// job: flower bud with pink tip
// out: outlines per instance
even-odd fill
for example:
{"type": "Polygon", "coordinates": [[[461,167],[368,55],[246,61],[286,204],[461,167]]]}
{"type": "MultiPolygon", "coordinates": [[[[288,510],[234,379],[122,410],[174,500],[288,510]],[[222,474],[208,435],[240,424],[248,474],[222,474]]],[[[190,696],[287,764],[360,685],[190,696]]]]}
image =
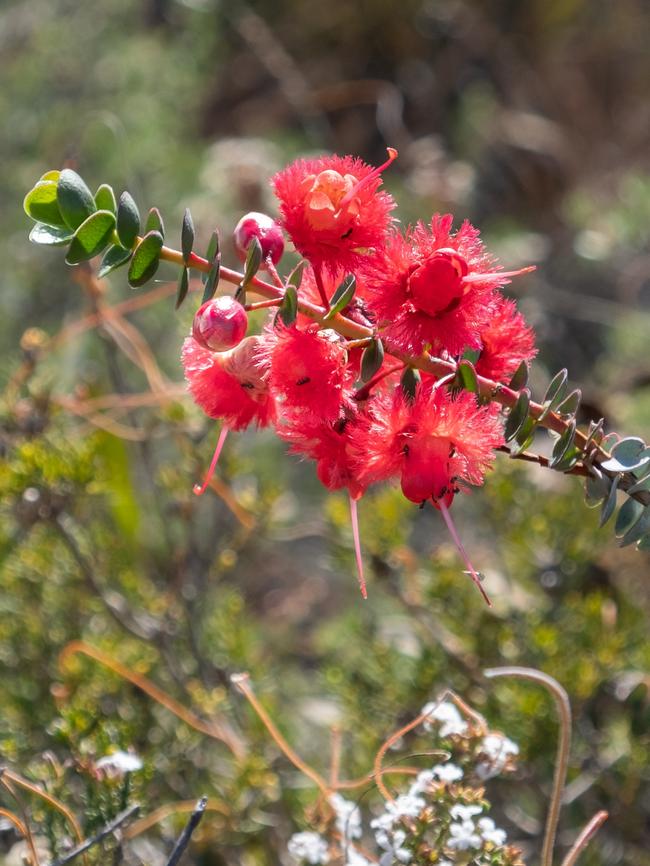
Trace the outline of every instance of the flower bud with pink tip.
{"type": "Polygon", "coordinates": [[[233,237],[236,251],[242,261],[245,261],[250,243],[256,236],[260,243],[264,262],[270,257],[272,264],[276,265],[282,257],[284,250],[284,239],[282,231],[278,223],[269,216],[258,212],[250,212],[242,217],[235,228],[233,237]]]}
{"type": "Polygon", "coordinates": [[[195,341],[204,348],[217,352],[226,351],[238,345],[245,338],[248,322],[246,312],[241,304],[230,296],[222,296],[208,301],[199,308],[194,318],[192,330],[192,335],[195,341]]]}

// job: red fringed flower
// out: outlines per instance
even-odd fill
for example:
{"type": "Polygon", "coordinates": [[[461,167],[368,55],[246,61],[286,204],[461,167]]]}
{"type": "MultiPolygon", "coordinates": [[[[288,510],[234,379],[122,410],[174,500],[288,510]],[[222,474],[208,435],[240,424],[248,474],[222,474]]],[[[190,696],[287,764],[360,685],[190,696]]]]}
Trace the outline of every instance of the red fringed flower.
{"type": "Polygon", "coordinates": [[[279,200],[283,226],[299,252],[318,270],[325,266],[330,271],[355,269],[371,249],[379,248],[383,244],[394,202],[390,195],[380,189],[380,173],[398,154],[389,148],[389,160],[377,170],[355,157],[326,156],[315,159],[300,159],[275,175],[271,182],[279,200]]]}
{"type": "Polygon", "coordinates": [[[356,460],[359,482],[366,485],[399,475],[403,494],[413,502],[420,503],[430,499],[450,504],[460,482],[480,485],[493,460],[493,450],[503,443],[501,424],[494,406],[479,407],[473,395],[463,391],[453,399],[445,389],[436,387],[433,381],[424,381],[418,388],[413,401],[406,397],[401,388],[374,399],[366,416],[362,417],[351,433],[352,445],[356,460]]]}
{"type": "Polygon", "coordinates": [[[479,375],[498,381],[508,380],[514,373],[522,361],[530,362],[537,354],[534,332],[526,323],[522,314],[518,312],[514,301],[501,297],[489,322],[480,332],[482,347],[475,369],[479,375]]]}
{"type": "Polygon", "coordinates": [[[301,330],[295,327],[280,327],[268,336],[267,357],[270,370],[269,387],[274,398],[282,402],[284,410],[290,412],[303,411],[317,419],[333,421],[339,419],[342,404],[347,402],[351,379],[346,363],[347,357],[346,350],[338,334],[328,330],[319,330],[317,324],[301,330]]]}
{"type": "Polygon", "coordinates": [[[182,352],[182,361],[189,389],[195,401],[209,417],[222,420],[231,430],[242,430],[252,423],[264,427],[274,420],[274,406],[267,384],[268,375],[262,363],[260,349],[264,341],[263,337],[253,336],[247,338],[232,351],[216,354],[202,347],[191,336],[185,340],[182,352]]]}
{"type": "Polygon", "coordinates": [[[330,491],[347,488],[352,498],[359,499],[366,488],[359,480],[351,452],[350,433],[354,426],[354,418],[341,418],[333,423],[319,420],[301,413],[290,415],[283,420],[284,424],[277,426],[277,434],[291,445],[290,453],[299,454],[316,461],[316,469],[319,480],[330,491]]]}
{"type": "Polygon", "coordinates": [[[395,232],[382,255],[368,266],[367,284],[369,293],[369,308],[375,315],[387,338],[403,351],[419,355],[428,345],[433,352],[459,356],[466,348],[477,349],[481,346],[480,332],[489,322],[497,301],[496,288],[505,284],[514,273],[496,270],[493,260],[485,251],[477,230],[466,221],[455,234],[451,232],[453,217],[449,215],[433,215],[430,229],[420,222],[410,229],[405,238],[395,232]]]}

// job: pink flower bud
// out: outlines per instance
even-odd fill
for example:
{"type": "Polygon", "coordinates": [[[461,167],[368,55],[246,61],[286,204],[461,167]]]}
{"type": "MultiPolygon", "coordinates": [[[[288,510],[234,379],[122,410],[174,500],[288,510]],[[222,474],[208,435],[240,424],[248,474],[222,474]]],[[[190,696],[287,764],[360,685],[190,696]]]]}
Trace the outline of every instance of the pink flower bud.
{"type": "Polygon", "coordinates": [[[209,300],[203,304],[195,314],[192,331],[193,338],[204,348],[219,352],[231,349],[242,341],[246,333],[247,327],[247,315],[242,305],[230,296],[223,296],[209,300]]]}
{"type": "Polygon", "coordinates": [[[234,242],[236,250],[243,262],[246,258],[248,248],[253,238],[257,237],[261,245],[264,261],[270,256],[273,265],[277,264],[282,256],[284,249],[284,239],[280,226],[270,216],[257,212],[250,212],[241,218],[234,230],[234,242]]]}

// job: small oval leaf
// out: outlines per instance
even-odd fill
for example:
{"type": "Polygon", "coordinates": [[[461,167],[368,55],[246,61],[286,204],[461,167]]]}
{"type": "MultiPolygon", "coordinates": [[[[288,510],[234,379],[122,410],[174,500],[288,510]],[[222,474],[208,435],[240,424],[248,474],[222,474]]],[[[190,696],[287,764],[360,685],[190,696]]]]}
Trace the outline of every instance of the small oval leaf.
{"type": "Polygon", "coordinates": [[[590,475],[585,479],[585,501],[588,507],[595,507],[601,503],[607,496],[609,492],[609,483],[600,473],[598,476],[590,475]]]}
{"type": "Polygon", "coordinates": [[[508,442],[515,438],[515,437],[524,424],[528,416],[530,401],[530,391],[524,388],[520,393],[514,406],[510,411],[506,420],[504,433],[505,441],[508,442]]]}
{"type": "Polygon", "coordinates": [[[509,382],[508,387],[513,390],[518,391],[527,384],[529,373],[528,365],[526,361],[522,361],[509,382]]]}
{"type": "Polygon", "coordinates": [[[640,540],[650,529],[650,506],[645,506],[635,521],[630,527],[620,541],[619,546],[624,547],[640,540]]]}
{"type": "Polygon", "coordinates": [[[557,407],[557,414],[564,415],[574,416],[579,407],[582,396],[581,389],[576,389],[569,394],[557,407]]]}
{"type": "Polygon", "coordinates": [[[411,403],[415,398],[418,385],[421,381],[420,371],[415,368],[408,366],[403,373],[400,380],[400,385],[404,394],[411,403]]]}
{"type": "Polygon", "coordinates": [[[616,537],[621,538],[625,535],[630,528],[634,526],[644,510],[643,504],[632,498],[628,498],[623,504],[619,510],[615,523],[615,533],[616,537]]]}
{"type": "Polygon", "coordinates": [[[187,295],[189,287],[189,269],[185,267],[182,268],[178,286],[177,296],[175,305],[175,309],[178,310],[187,295]]]}
{"type": "Polygon", "coordinates": [[[286,327],[293,324],[296,319],[298,310],[298,299],[296,287],[290,284],[286,287],[282,303],[279,308],[278,314],[286,327]]]}
{"type": "Polygon", "coordinates": [[[552,453],[552,457],[549,463],[549,467],[554,469],[564,461],[574,444],[576,429],[576,423],[573,419],[568,425],[555,444],[552,453]]]}
{"type": "Polygon", "coordinates": [[[248,246],[243,279],[242,284],[244,289],[256,274],[261,266],[263,255],[261,244],[258,238],[254,236],[248,246]]]}
{"type": "Polygon", "coordinates": [[[184,213],[181,232],[181,248],[183,259],[187,265],[193,249],[195,237],[195,229],[190,211],[187,207],[184,213]]]}
{"type": "Polygon", "coordinates": [[[601,528],[610,519],[616,507],[617,493],[619,478],[615,477],[611,485],[608,496],[603,503],[601,511],[600,522],[601,528]]]}
{"type": "Polygon", "coordinates": [[[566,369],[561,369],[553,378],[546,391],[543,401],[544,408],[538,419],[542,420],[555,410],[565,397],[567,390],[567,382],[568,374],[566,369]]]}
{"type": "Polygon", "coordinates": [[[70,169],[63,169],[60,174],[57,186],[57,199],[60,211],[66,224],[71,228],[75,230],[90,216],[96,211],[95,200],[90,190],[82,178],[74,171],[70,169]]]}
{"type": "Polygon", "coordinates": [[[472,363],[469,360],[465,359],[460,361],[457,370],[457,380],[463,389],[472,393],[478,393],[479,386],[476,372],[472,363]]]}
{"type": "MultiPolygon", "coordinates": [[[[214,230],[212,234],[206,253],[206,260],[212,265],[218,261],[220,262],[220,244],[218,231],[214,230]]],[[[209,272],[202,272],[201,277],[203,283],[205,284],[208,278],[209,272]]]]}
{"type": "Polygon", "coordinates": [[[344,278],[331,297],[328,311],[323,318],[323,321],[329,321],[338,313],[347,307],[353,298],[356,290],[356,278],[353,274],[349,274],[344,278]]]}
{"type": "Polygon", "coordinates": [[[66,261],[69,265],[74,265],[92,258],[104,249],[109,241],[115,226],[115,215],[109,211],[96,211],[79,226],[71,242],[66,261]]]}
{"type": "Polygon", "coordinates": [[[120,197],[117,212],[117,232],[121,245],[125,248],[132,249],[141,228],[141,221],[139,211],[135,201],[128,191],[124,191],[120,197]]]}
{"type": "Polygon", "coordinates": [[[369,381],[381,367],[384,359],[384,348],[381,340],[377,339],[373,339],[369,345],[363,351],[361,362],[361,371],[360,378],[365,384],[369,381]]]}
{"type": "Polygon", "coordinates": [[[288,278],[287,283],[295,286],[297,291],[300,287],[304,271],[305,262],[302,259],[294,268],[291,272],[288,278]]]}
{"type": "Polygon", "coordinates": [[[133,253],[128,273],[129,284],[133,287],[138,287],[144,284],[154,276],[158,268],[163,241],[163,237],[158,231],[151,231],[146,234],[133,253]]]}
{"type": "Polygon", "coordinates": [[[34,225],[29,235],[29,240],[33,243],[41,245],[61,246],[67,244],[72,240],[73,234],[69,228],[49,225],[39,222],[34,225]]]}
{"type": "Polygon", "coordinates": [[[98,278],[102,278],[127,263],[132,258],[132,251],[125,249],[118,245],[115,245],[108,248],[103,257],[97,273],[98,278]]]}
{"type": "Polygon", "coordinates": [[[108,210],[115,214],[117,210],[117,205],[114,192],[111,186],[107,184],[102,184],[96,192],[94,198],[96,206],[98,210],[108,210]]]}
{"type": "Polygon", "coordinates": [[[23,202],[24,210],[31,219],[43,223],[59,227],[67,226],[58,205],[57,194],[57,182],[51,179],[39,181],[27,194],[23,202]]]}
{"type": "Polygon", "coordinates": [[[152,207],[149,211],[145,225],[145,233],[148,233],[152,231],[158,232],[164,239],[165,229],[163,219],[161,213],[156,207],[152,207]]]}
{"type": "MultiPolygon", "coordinates": [[[[212,298],[215,294],[218,287],[220,272],[220,263],[218,257],[207,276],[202,301],[204,303],[212,298]]],[[[240,287],[234,297],[243,305],[245,304],[245,294],[242,292],[240,287]]]]}

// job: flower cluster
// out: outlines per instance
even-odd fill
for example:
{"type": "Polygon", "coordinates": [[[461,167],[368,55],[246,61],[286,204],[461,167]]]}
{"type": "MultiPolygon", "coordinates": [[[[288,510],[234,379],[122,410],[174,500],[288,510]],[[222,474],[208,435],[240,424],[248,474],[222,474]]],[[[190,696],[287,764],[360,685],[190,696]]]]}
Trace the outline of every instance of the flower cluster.
{"type": "MultiPolygon", "coordinates": [[[[372,863],[388,866],[395,864],[436,864],[440,866],[521,866],[520,850],[507,842],[507,833],[491,819],[483,787],[485,760],[492,760],[490,776],[514,770],[513,759],[518,750],[515,744],[500,733],[488,731],[482,719],[472,716],[464,718],[452,701],[439,701],[424,706],[421,716],[428,747],[447,758],[418,773],[402,792],[384,800],[379,810],[375,809],[365,824],[358,804],[335,793],[328,799],[332,814],[319,831],[309,830],[293,834],[287,846],[292,859],[301,866],[327,864],[338,866],[368,866],[372,863]]],[[[382,785],[386,797],[390,792],[382,785]]]]}
{"type": "Polygon", "coordinates": [[[189,389],[202,410],[231,430],[271,425],[293,453],[314,461],[318,478],[328,490],[346,490],[349,494],[360,583],[365,596],[355,505],[370,486],[392,480],[399,482],[406,498],[419,505],[429,502],[440,510],[476,583],[480,580],[463,550],[448,512],[455,495],[470,486],[481,485],[504,438],[499,410],[469,391],[460,391],[455,380],[428,372],[426,361],[436,358],[453,364],[472,351],[477,374],[505,382],[535,355],[534,336],[514,304],[499,292],[516,272],[504,272],[485,250],[477,230],[466,221],[454,232],[452,215],[434,215],[429,225],[419,223],[400,232],[391,214],[396,203],[382,187],[381,174],[398,154],[390,148],[387,163],[375,169],[356,158],[332,156],[296,161],[271,179],[281,214],[277,223],[260,214],[249,214],[238,223],[235,241],[241,255],[247,243],[257,243],[263,265],[275,279],[270,317],[261,334],[245,337],[246,309],[235,299],[214,298],[202,306],[183,348],[182,358],[189,389]],[[296,288],[276,270],[282,251],[282,230],[307,262],[293,307],[284,302],[296,288]]]}

